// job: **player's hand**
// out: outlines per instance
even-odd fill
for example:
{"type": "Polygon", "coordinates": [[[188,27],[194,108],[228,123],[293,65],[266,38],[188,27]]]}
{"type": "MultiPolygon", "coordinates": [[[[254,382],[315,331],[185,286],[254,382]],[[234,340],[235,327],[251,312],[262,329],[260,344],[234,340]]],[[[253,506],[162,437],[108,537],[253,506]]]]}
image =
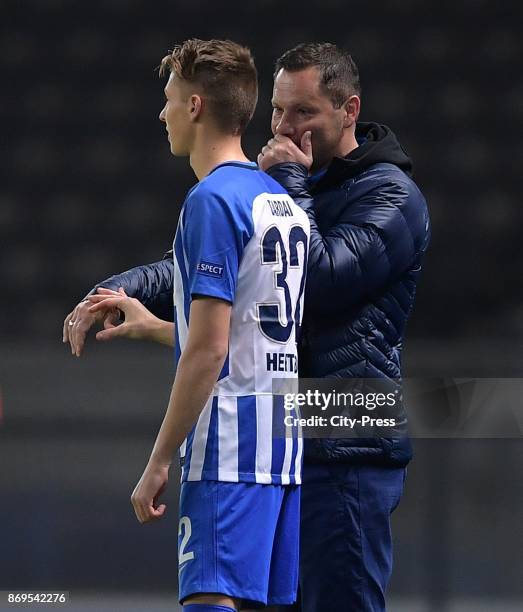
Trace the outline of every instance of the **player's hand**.
{"type": "Polygon", "coordinates": [[[295,162],[303,164],[309,171],[313,162],[311,136],[311,132],[307,131],[302,136],[299,148],[289,137],[277,134],[271,139],[268,142],[263,148],[257,159],[258,166],[264,171],[276,164],[286,162],[295,162]]]}
{"type": "Polygon", "coordinates": [[[169,465],[161,464],[154,462],[151,458],[141,478],[132,493],[131,500],[138,521],[143,524],[155,520],[159,520],[164,514],[167,508],[166,504],[162,504],[158,505],[158,499],[167,487],[168,477],[169,465]]]}
{"type": "Polygon", "coordinates": [[[127,296],[122,287],[116,292],[100,288],[97,294],[88,296],[89,306],[88,310],[93,315],[109,312],[115,309],[125,313],[125,322],[115,326],[110,320],[104,325],[105,329],[96,334],[96,339],[102,341],[111,340],[118,337],[123,337],[133,339],[153,339],[160,322],[139,300],[127,296]]]}
{"type": "MultiPolygon", "coordinates": [[[[104,322],[104,326],[114,326],[117,322],[119,318],[119,313],[117,309],[108,309],[104,311],[93,313],[89,310],[91,305],[86,298],[78,304],[67,316],[64,321],[63,328],[63,343],[69,342],[72,355],[80,357],[84,347],[87,334],[93,325],[104,322]]],[[[105,289],[103,290],[109,292],[110,290],[105,289]]]]}

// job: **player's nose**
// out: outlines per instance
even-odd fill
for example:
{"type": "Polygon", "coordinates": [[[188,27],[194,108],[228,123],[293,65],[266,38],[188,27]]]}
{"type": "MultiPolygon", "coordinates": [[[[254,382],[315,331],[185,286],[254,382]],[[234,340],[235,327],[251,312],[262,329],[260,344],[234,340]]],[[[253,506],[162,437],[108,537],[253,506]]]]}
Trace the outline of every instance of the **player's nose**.
{"type": "Polygon", "coordinates": [[[165,108],[163,108],[160,113],[159,116],[159,120],[163,122],[165,122],[165,108]]]}

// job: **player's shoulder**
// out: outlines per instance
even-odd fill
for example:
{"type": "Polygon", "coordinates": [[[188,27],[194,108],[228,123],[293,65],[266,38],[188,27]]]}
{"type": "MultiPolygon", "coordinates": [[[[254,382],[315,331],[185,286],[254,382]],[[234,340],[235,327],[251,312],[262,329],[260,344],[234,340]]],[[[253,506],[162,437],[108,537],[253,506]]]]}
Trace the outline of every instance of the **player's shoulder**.
{"type": "Polygon", "coordinates": [[[284,207],[293,214],[294,218],[306,217],[305,213],[296,205],[283,186],[258,167],[255,163],[237,162],[227,162],[216,167],[189,192],[186,201],[189,216],[197,210],[202,214],[206,212],[212,214],[220,212],[236,220],[245,217],[244,222],[250,224],[253,216],[258,217],[262,209],[279,210],[284,207]]]}
{"type": "Polygon", "coordinates": [[[253,188],[253,182],[256,182],[255,174],[258,174],[256,164],[249,164],[241,162],[228,162],[218,166],[214,169],[196,185],[194,186],[188,194],[186,200],[189,204],[204,200],[209,206],[227,203],[229,206],[238,200],[238,195],[250,192],[253,188]]]}
{"type": "Polygon", "coordinates": [[[238,193],[242,188],[253,189],[258,183],[260,173],[257,164],[250,162],[227,162],[218,166],[207,175],[201,184],[205,189],[222,194],[238,193]]]}

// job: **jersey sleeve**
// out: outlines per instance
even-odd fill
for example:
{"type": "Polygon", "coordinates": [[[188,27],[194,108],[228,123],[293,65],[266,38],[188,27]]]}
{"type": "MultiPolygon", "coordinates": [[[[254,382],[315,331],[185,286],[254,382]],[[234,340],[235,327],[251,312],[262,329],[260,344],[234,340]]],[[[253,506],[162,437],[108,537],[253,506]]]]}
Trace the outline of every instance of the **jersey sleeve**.
{"type": "Polygon", "coordinates": [[[219,195],[208,190],[200,189],[192,193],[187,202],[184,224],[184,242],[189,289],[191,296],[200,295],[218,298],[233,303],[237,284],[238,272],[245,237],[241,221],[234,212],[233,208],[219,195]]]}

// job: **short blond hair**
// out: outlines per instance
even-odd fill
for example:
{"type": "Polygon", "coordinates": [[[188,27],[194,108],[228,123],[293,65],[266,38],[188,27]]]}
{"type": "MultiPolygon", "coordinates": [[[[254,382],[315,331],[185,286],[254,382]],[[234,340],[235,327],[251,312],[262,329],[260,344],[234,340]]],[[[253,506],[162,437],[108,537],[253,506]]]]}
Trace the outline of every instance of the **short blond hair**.
{"type": "Polygon", "coordinates": [[[174,48],[172,52],[163,58],[159,68],[160,77],[165,75],[168,71],[175,74],[180,79],[200,86],[209,103],[210,110],[217,127],[227,133],[235,135],[242,134],[252,117],[257,104],[258,92],[257,71],[250,50],[230,40],[211,40],[189,39],[174,48]]]}

